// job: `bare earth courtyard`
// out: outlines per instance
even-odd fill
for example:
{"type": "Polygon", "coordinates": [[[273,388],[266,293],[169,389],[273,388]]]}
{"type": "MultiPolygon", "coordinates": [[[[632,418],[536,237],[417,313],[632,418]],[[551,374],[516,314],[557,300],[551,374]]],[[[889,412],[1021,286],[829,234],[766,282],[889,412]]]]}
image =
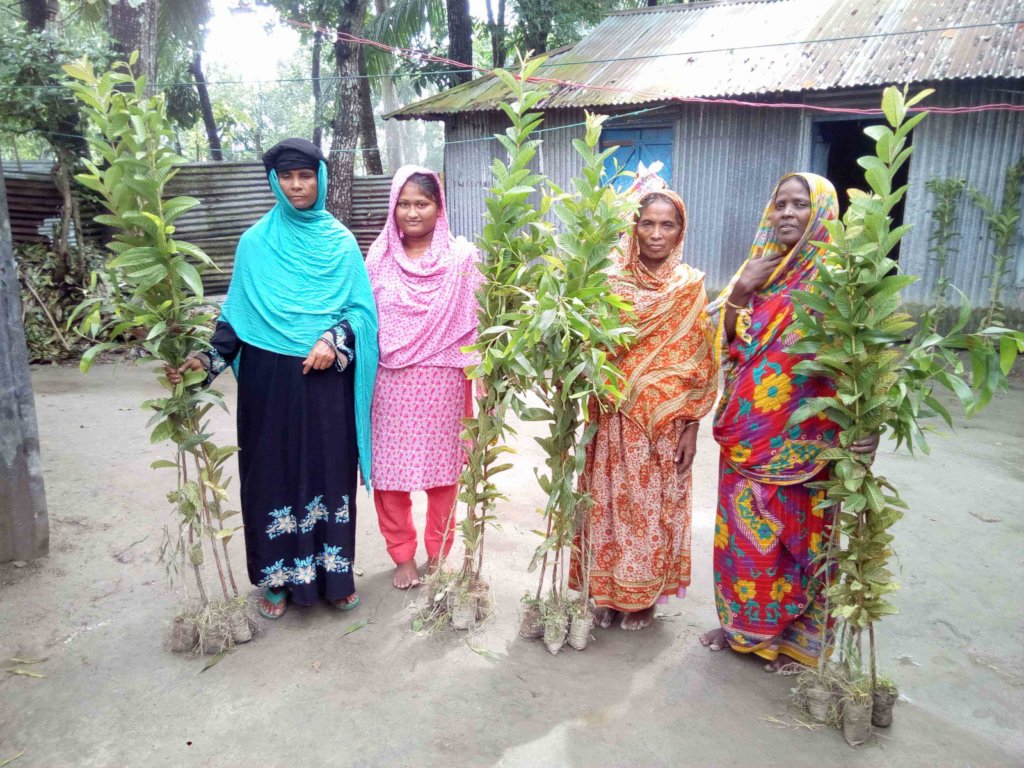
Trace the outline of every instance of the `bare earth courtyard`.
{"type": "MultiPolygon", "coordinates": [[[[518,639],[518,600],[536,581],[525,569],[536,544],[537,506],[543,503],[531,471],[542,455],[525,426],[516,441],[516,469],[502,477],[511,501],[500,506],[501,531],[489,533],[485,571],[494,591],[495,617],[476,632],[419,637],[410,626],[424,594],[397,592],[372,504],[363,493],[358,500],[358,610],[345,615],[325,605],[293,609],[256,639],[202,674],[204,661],[167,653],[161,646],[165,628],[179,601],[157,557],[163,526],[171,520],[166,494],[171,477],[148,466],[169,454],[167,445],[149,445],[139,402],[159,392],[148,366],[100,365],[85,377],[74,368],[37,368],[33,373],[51,524],[51,554],[33,563],[0,565],[0,658],[47,658],[29,669],[46,676],[0,675],[0,762],[22,752],[12,768],[78,766],[1024,766],[1024,390],[1019,379],[980,416],[931,438],[932,456],[915,459],[883,445],[877,467],[901,487],[912,510],[896,529],[901,613],[880,625],[881,656],[904,693],[893,727],[855,751],[832,729],[801,725],[808,720],[790,704],[791,679],[765,674],[755,659],[702,649],[696,637],[716,622],[710,584],[717,452],[708,423],[702,426],[694,476],[694,580],[685,601],[672,600],[649,631],[598,630],[588,650],[550,656],[539,642],[518,639]],[[365,618],[371,622],[348,634],[344,631],[365,618]]],[[[234,416],[218,411],[213,424],[221,443],[234,442],[234,416]]],[[[233,552],[238,575],[245,579],[240,536],[233,552]]],[[[233,404],[235,384],[226,375],[218,383],[233,404]]]]}

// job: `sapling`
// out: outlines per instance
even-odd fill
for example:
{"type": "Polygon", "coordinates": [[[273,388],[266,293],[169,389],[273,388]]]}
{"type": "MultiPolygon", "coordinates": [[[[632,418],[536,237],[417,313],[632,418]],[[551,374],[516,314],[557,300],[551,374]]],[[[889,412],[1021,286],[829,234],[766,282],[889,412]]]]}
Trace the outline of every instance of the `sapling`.
{"type": "Polygon", "coordinates": [[[987,277],[990,282],[988,308],[980,327],[982,329],[988,328],[995,323],[1005,323],[1005,309],[1002,303],[1002,290],[1013,257],[1018,251],[1014,248],[1020,236],[1021,205],[1024,188],[1024,156],[1007,168],[1001,203],[997,206],[994,200],[972,187],[968,193],[976,205],[982,209],[994,246],[991,256],[990,271],[987,277]]]}
{"type": "Polygon", "coordinates": [[[937,270],[931,298],[931,305],[926,316],[925,325],[933,332],[937,330],[944,311],[951,285],[947,269],[950,256],[958,252],[956,241],[960,233],[956,230],[960,199],[968,181],[963,178],[949,178],[945,179],[933,178],[926,183],[927,188],[933,197],[934,201],[931,213],[933,228],[929,238],[929,251],[937,266],[937,270]]]}
{"type": "Polygon", "coordinates": [[[193,197],[164,198],[164,190],[182,159],[175,154],[162,94],[147,95],[146,79],[132,74],[137,54],[99,76],[87,59],[65,66],[70,87],[94,133],[89,142],[98,159],[82,158],[87,171],[75,178],[95,193],[109,212],[96,218],[115,232],[107,247],[113,254],[104,271],[111,296],[90,298],[78,308],[79,332],[96,343],[83,354],[80,367],[86,373],[102,351],[130,348],[141,349],[160,364],[156,377],[168,395],[142,403],[150,413],[151,443],[174,442],[175,459],[154,461],[152,467],[174,469],[177,483],[167,497],[178,515],[175,530],[167,535],[163,552],[172,567],[192,571],[197,600],[189,600],[186,580],[186,607],[172,626],[172,645],[177,649],[217,651],[252,637],[244,599],[240,596],[231,567],[228,543],[240,527],[226,524],[234,513],[225,509],[228,479],[223,474],[235,447],[214,444],[206,415],[215,406],[225,407],[220,393],[204,388],[205,371],[185,373],[182,384],[170,385],[163,364],[178,368],[189,354],[207,349],[214,318],[203,298],[201,270],[214,265],[207,255],[193,245],[173,238],[175,219],[201,203],[193,197]],[[216,580],[212,588],[207,571],[212,560],[216,580]]]}
{"type": "Polygon", "coordinates": [[[621,317],[632,308],[612,292],[608,277],[612,253],[623,231],[631,224],[629,201],[602,178],[604,163],[614,150],[597,151],[604,117],[587,114],[585,136],[572,144],[582,163],[582,173],[572,180],[572,190],[563,190],[548,182],[551,210],[561,222],[563,230],[546,229],[547,239],[541,258],[526,266],[522,286],[528,295],[516,312],[508,314],[508,324],[513,327],[505,354],[519,380],[527,383],[538,405],[517,401],[520,417],[547,425],[547,434],[536,439],[546,454],[545,468],[535,470],[541,488],[547,495],[541,540],[529,567],[539,571],[537,592],[529,604],[540,604],[545,628],[545,642],[553,653],[561,646],[552,635],[568,628],[570,616],[581,622],[574,634],[574,647],[585,646],[592,620],[585,583],[579,596],[572,599],[567,590],[570,561],[574,556],[585,581],[590,568],[590,548],[585,539],[584,520],[593,501],[577,484],[585,463],[585,449],[596,433],[597,421],[588,419],[590,407],[611,407],[621,399],[620,373],[610,360],[615,350],[630,340],[632,332],[621,317]]]}
{"type": "MultiPolygon", "coordinates": [[[[986,403],[1002,382],[990,372],[1004,376],[1024,345],[1024,333],[993,327],[972,335],[961,332],[971,313],[966,301],[952,330],[945,337],[923,326],[910,340],[906,339],[915,322],[900,310],[900,291],[918,278],[900,273],[896,262],[888,256],[910,226],[892,227],[891,212],[908,188],[893,186],[896,173],[912,154],[908,136],[927,112],[908,117],[908,109],[931,93],[927,90],[908,99],[905,93],[891,86],[884,91],[882,106],[888,125],[869,126],[864,132],[875,141],[875,154],[860,158],[869,191],[850,189],[850,206],[841,221],[826,222],[831,242],[822,244],[827,254],[808,290],[794,293],[798,332],[803,336],[789,351],[807,356],[795,369],[798,373],[831,378],[836,394],[805,401],[792,417],[793,424],[821,412],[840,427],[839,446],[822,452],[820,459],[830,461],[829,478],[810,484],[825,492],[819,507],[834,509],[834,545],[821,571],[827,577],[837,575],[826,591],[830,610],[849,642],[839,641],[840,665],[849,684],[861,677],[862,640],[866,630],[869,692],[878,689],[876,623],[897,610],[888,597],[897,588],[888,564],[892,554],[892,526],[907,508],[896,486],[873,470],[871,457],[851,451],[852,443],[872,435],[889,433],[899,445],[928,450],[919,421],[937,414],[950,424],[951,416],[933,394],[936,384],[954,391],[970,414],[986,403]],[[970,352],[972,376],[965,368],[958,353],[970,352]],[[993,340],[998,338],[1000,353],[996,354],[993,340]]],[[[824,653],[815,675],[826,676],[824,653]]]]}
{"type": "Polygon", "coordinates": [[[529,199],[543,179],[529,168],[541,142],[532,135],[543,119],[533,108],[547,93],[525,85],[540,62],[524,63],[518,78],[502,70],[495,73],[515,96],[513,102],[502,106],[512,125],[496,137],[506,151],[506,162],[496,159],[492,163],[492,183],[487,196],[483,230],[477,242],[483,257],[480,267],[484,280],[479,293],[479,330],[476,344],[471,348],[480,355],[480,363],[467,373],[477,383],[475,416],[465,419],[462,438],[468,445],[468,456],[460,480],[459,500],[467,504],[467,515],[458,528],[464,547],[463,564],[456,575],[441,574],[433,580],[434,596],[427,613],[434,620],[443,620],[450,613],[454,627],[466,629],[475,624],[476,613],[483,615],[488,592],[482,578],[485,534],[488,526],[496,523],[495,506],[504,496],[495,483],[496,476],[512,466],[502,458],[510,449],[502,443],[511,430],[505,418],[512,402],[524,389],[506,354],[512,327],[508,322],[508,313],[516,311],[527,295],[520,287],[525,267],[540,257],[546,246],[544,216],[546,208],[535,206],[529,199]]]}

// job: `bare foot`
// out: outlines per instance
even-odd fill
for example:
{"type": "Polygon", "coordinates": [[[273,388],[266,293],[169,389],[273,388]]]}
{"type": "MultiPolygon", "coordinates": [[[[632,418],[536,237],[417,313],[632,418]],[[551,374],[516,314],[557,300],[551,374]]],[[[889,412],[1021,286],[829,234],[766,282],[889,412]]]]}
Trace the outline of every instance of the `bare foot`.
{"type": "Polygon", "coordinates": [[[655,610],[655,606],[653,605],[648,608],[633,612],[625,612],[620,625],[623,630],[632,631],[637,631],[642,630],[652,625],[654,618],[655,610]]]}
{"type": "Polygon", "coordinates": [[[420,585],[415,559],[411,559],[397,564],[393,578],[393,586],[399,589],[407,589],[420,585]]]}
{"type": "Polygon", "coordinates": [[[596,626],[605,629],[611,627],[620,615],[620,612],[614,609],[606,607],[599,607],[594,610],[594,621],[596,626]]]}
{"type": "Polygon", "coordinates": [[[728,647],[727,637],[725,631],[721,628],[717,628],[700,635],[699,641],[701,645],[706,647],[715,652],[720,651],[728,647]]]}
{"type": "Polygon", "coordinates": [[[765,672],[778,674],[784,676],[791,676],[796,675],[808,668],[799,662],[788,657],[779,656],[774,660],[767,663],[764,667],[765,672]]]}

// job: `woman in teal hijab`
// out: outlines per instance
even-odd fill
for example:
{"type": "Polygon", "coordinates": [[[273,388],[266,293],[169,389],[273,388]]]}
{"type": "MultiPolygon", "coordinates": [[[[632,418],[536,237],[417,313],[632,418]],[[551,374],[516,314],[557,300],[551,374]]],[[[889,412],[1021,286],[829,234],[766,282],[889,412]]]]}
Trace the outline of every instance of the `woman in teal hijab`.
{"type": "Polygon", "coordinates": [[[357,464],[368,479],[371,459],[369,416],[378,359],[376,308],[362,256],[351,232],[325,210],[327,171],[323,155],[311,142],[291,138],[272,147],[262,158],[277,204],[241,236],[229,291],[208,352],[187,361],[181,371],[207,369],[211,380],[230,365],[238,378],[237,416],[242,510],[250,581],[263,591],[257,610],[269,620],[283,616],[289,600],[309,606],[319,597],[346,611],[358,604],[352,569],[355,552],[357,464]]]}

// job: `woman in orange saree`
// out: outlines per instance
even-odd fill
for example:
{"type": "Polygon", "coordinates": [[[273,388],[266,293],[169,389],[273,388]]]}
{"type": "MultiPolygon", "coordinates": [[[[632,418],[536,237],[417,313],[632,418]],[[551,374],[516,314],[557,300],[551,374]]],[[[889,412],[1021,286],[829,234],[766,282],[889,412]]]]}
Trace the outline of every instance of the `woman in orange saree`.
{"type": "MultiPolygon", "coordinates": [[[[682,200],[658,178],[654,191],[641,195],[635,224],[621,241],[611,282],[614,291],[633,305],[635,316],[624,320],[637,329],[633,345],[618,352],[614,361],[626,379],[626,398],[617,410],[591,407],[591,417],[599,422],[596,435],[587,447],[585,468],[579,486],[594,498],[581,540],[590,548],[589,595],[597,608],[596,624],[608,628],[622,615],[621,628],[635,631],[651,625],[656,604],[673,595],[682,597],[690,581],[691,471],[699,419],[711,410],[717,393],[717,363],[706,313],[707,302],[702,273],[680,261],[687,214],[682,200]]],[[[578,557],[574,559],[569,586],[580,590],[584,582],[578,557]]]]}
{"type": "MultiPolygon", "coordinates": [[[[714,541],[714,590],[721,628],[701,635],[701,643],[715,651],[728,647],[740,653],[753,653],[767,661],[766,671],[792,672],[814,664],[831,642],[831,620],[827,615],[821,572],[822,555],[830,534],[834,510],[822,508],[823,495],[808,486],[826,466],[818,454],[838,442],[838,427],[819,414],[790,425],[790,418],[806,399],[834,394],[828,379],[799,375],[793,368],[804,358],[787,350],[798,339],[791,291],[808,290],[819,269],[829,238],[826,222],[837,219],[838,203],[834,187],[826,178],[801,172],[782,177],[765,209],[749,258],[711,309],[719,315],[717,341],[729,343],[723,364],[724,390],[714,419],[714,437],[721,447],[719,489],[714,541]]],[[[853,446],[854,451],[873,452],[878,439],[853,446]]]]}

